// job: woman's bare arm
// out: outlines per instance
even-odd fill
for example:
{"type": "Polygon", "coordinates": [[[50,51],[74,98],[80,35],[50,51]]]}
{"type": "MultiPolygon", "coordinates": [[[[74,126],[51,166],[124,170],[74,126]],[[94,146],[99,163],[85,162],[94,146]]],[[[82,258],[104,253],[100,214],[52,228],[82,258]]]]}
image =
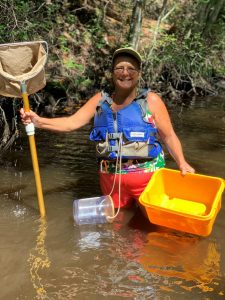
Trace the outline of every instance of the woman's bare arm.
{"type": "Polygon", "coordinates": [[[98,104],[101,98],[101,93],[97,93],[97,94],[88,100],[77,112],[72,115],[67,117],[57,118],[47,118],[41,117],[32,111],[26,113],[22,108],[20,111],[22,121],[25,125],[32,122],[36,127],[43,129],[61,132],[70,132],[77,129],[82,127],[90,122],[94,115],[98,104]]]}
{"type": "Polygon", "coordinates": [[[162,140],[165,144],[169,152],[174,159],[183,175],[187,172],[193,173],[195,171],[185,160],[183,152],[181,143],[174,130],[170,119],[169,114],[165,105],[161,98],[157,94],[150,92],[148,98],[149,108],[152,114],[154,119],[160,136],[162,140]]]}

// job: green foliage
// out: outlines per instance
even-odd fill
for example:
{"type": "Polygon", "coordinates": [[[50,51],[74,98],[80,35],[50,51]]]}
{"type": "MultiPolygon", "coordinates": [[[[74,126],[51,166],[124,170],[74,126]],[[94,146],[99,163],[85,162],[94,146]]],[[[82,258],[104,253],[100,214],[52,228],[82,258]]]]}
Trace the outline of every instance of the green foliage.
{"type": "Polygon", "coordinates": [[[75,60],[69,59],[65,61],[64,64],[66,68],[71,69],[75,69],[81,72],[83,72],[85,68],[84,67],[82,64],[78,64],[73,61],[75,60]]]}
{"type": "Polygon", "coordinates": [[[106,46],[105,40],[103,39],[104,27],[103,23],[102,22],[102,14],[100,10],[98,9],[96,9],[96,18],[93,19],[91,23],[87,27],[88,32],[90,35],[94,45],[96,48],[100,49],[106,46]]]}
{"type": "Polygon", "coordinates": [[[217,22],[211,26],[209,31],[205,34],[205,23],[200,28],[197,19],[199,10],[202,9],[202,5],[206,5],[205,1],[193,0],[186,2],[186,5],[178,5],[173,13],[167,21],[169,26],[171,26],[171,30],[167,31],[159,30],[157,41],[152,50],[147,49],[145,50],[147,61],[145,69],[145,75],[146,81],[150,83],[153,78],[155,82],[161,80],[169,82],[173,87],[182,89],[187,82],[198,86],[199,82],[203,80],[209,82],[218,77],[225,77],[224,57],[225,49],[225,42],[224,38],[225,34],[224,10],[220,15],[217,22]]]}
{"type": "MultiPolygon", "coordinates": [[[[103,70],[107,62],[108,55],[117,43],[127,45],[126,34],[129,30],[129,24],[125,23],[130,14],[134,2],[130,0],[121,1],[115,4],[112,0],[101,6],[94,1],[87,1],[87,5],[82,5],[83,1],[61,0],[48,1],[40,0],[33,1],[29,0],[1,0],[0,31],[0,43],[19,41],[38,40],[42,39],[48,41],[50,48],[49,59],[50,73],[49,79],[54,80],[54,76],[61,78],[69,77],[69,82],[77,89],[87,88],[92,82],[103,82],[96,77],[105,75],[103,70]],[[117,5],[123,13],[121,21],[117,20],[108,29],[107,9],[111,9],[110,19],[113,14],[112,10],[117,5]],[[113,37],[106,42],[105,36],[113,37]],[[106,52],[106,59],[101,56],[106,52]],[[120,35],[124,37],[118,39],[120,35]],[[111,43],[114,37],[115,41],[111,43]]],[[[224,58],[225,48],[224,38],[225,34],[225,7],[221,13],[217,22],[211,26],[208,36],[203,35],[204,24],[198,25],[198,11],[212,1],[205,0],[188,0],[178,1],[172,0],[167,2],[167,14],[171,9],[172,13],[163,21],[171,30],[159,28],[157,39],[152,51],[150,51],[152,45],[147,44],[145,52],[147,60],[145,72],[146,80],[168,80],[175,86],[184,81],[192,80],[197,81],[199,77],[209,78],[220,76],[225,76],[224,58]]],[[[146,0],[145,18],[157,20],[162,6],[162,1],[146,0]]]]}
{"type": "Polygon", "coordinates": [[[0,35],[0,41],[3,42],[22,41],[33,40],[41,36],[46,36],[48,31],[51,29],[55,18],[55,14],[56,10],[52,10],[52,6],[56,8],[56,5],[43,5],[43,1],[24,1],[18,0],[12,1],[6,0],[2,0],[1,6],[2,12],[1,10],[0,22],[1,26],[0,35]]]}
{"type": "Polygon", "coordinates": [[[70,51],[69,47],[68,46],[68,42],[66,38],[64,37],[66,36],[60,35],[58,38],[58,44],[60,48],[63,53],[69,53],[70,51]]]}
{"type": "Polygon", "coordinates": [[[207,52],[204,42],[199,33],[191,35],[187,35],[181,40],[179,40],[173,36],[172,39],[172,43],[170,36],[165,36],[163,41],[164,45],[164,54],[162,60],[174,65],[178,71],[182,74],[190,74],[198,72],[202,74],[208,74],[209,70],[209,66],[205,65],[205,60],[207,52]]]}

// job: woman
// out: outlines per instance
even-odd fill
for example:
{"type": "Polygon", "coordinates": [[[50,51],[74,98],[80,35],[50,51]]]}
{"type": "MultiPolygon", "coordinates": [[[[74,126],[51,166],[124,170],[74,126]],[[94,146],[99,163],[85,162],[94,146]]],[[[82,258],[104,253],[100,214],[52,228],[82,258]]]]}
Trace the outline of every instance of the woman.
{"type": "Polygon", "coordinates": [[[165,163],[163,150],[161,145],[157,138],[159,136],[166,146],[169,152],[174,159],[182,173],[184,175],[188,172],[194,173],[195,171],[186,161],[184,157],[181,144],[172,126],[168,112],[163,102],[159,96],[148,89],[138,94],[138,84],[141,74],[141,55],[133,49],[129,47],[116,50],[113,56],[112,67],[112,79],[114,87],[114,91],[110,94],[103,92],[99,92],[90,99],[74,114],[68,117],[58,118],[42,118],[32,111],[26,112],[21,108],[21,117],[24,124],[34,123],[34,127],[61,132],[70,132],[79,128],[89,123],[94,116],[94,127],[90,135],[90,139],[96,143],[96,153],[98,158],[100,179],[100,185],[104,195],[111,194],[116,208],[119,204],[119,196],[121,193],[120,206],[128,206],[133,200],[137,200],[139,196],[147,184],[155,170],[164,167],[165,163]],[[122,156],[122,161],[118,165],[118,157],[122,156]],[[120,173],[122,176],[114,176],[115,173],[120,173]]]}

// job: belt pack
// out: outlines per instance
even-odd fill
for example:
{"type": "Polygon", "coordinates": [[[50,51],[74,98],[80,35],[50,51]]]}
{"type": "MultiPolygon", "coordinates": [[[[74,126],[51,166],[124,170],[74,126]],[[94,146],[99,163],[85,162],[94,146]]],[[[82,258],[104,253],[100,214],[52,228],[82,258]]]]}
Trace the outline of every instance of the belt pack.
{"type": "MultiPolygon", "coordinates": [[[[122,157],[129,157],[133,158],[138,157],[146,157],[147,160],[149,152],[149,147],[154,147],[154,144],[150,146],[148,143],[149,142],[133,142],[131,143],[123,144],[121,153],[122,157]]],[[[118,146],[110,146],[107,141],[102,143],[98,143],[96,147],[97,156],[100,157],[106,157],[108,156],[110,152],[116,151],[118,150],[118,146]]]]}

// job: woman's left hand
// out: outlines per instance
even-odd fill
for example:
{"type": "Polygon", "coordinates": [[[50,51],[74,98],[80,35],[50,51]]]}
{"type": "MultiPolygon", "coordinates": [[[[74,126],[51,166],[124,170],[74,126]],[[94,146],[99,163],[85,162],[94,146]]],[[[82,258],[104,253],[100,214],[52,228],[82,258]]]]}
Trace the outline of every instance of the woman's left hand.
{"type": "Polygon", "coordinates": [[[179,166],[179,170],[180,169],[182,175],[184,175],[182,176],[186,175],[186,173],[195,173],[195,169],[192,167],[186,162],[182,164],[179,166]]]}

